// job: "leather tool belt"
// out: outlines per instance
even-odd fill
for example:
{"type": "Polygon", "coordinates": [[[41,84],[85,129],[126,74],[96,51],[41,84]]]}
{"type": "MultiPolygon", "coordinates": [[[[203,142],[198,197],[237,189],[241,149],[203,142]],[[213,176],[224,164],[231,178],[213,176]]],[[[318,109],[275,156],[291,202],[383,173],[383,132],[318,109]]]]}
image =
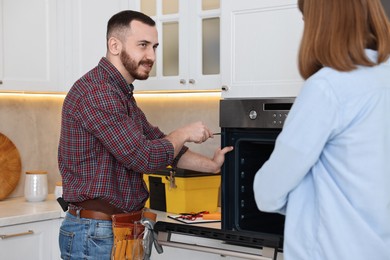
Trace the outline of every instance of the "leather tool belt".
{"type": "Polygon", "coordinates": [[[121,260],[125,259],[140,260],[144,259],[144,247],[145,245],[143,239],[144,235],[145,227],[141,222],[141,218],[145,219],[146,218],[155,221],[156,219],[156,214],[142,210],[137,212],[116,214],[112,215],[112,224],[114,237],[114,241],[111,258],[113,260],[121,260]]]}
{"type": "Polygon", "coordinates": [[[147,257],[144,259],[149,259],[151,248],[145,248],[144,238],[145,226],[141,223],[141,219],[145,220],[146,219],[156,222],[156,214],[148,211],[141,210],[124,214],[123,211],[100,199],[94,199],[92,200],[88,200],[78,203],[70,203],[71,205],[68,211],[71,214],[75,216],[79,215],[81,218],[85,218],[101,220],[108,220],[112,221],[112,228],[114,237],[111,258],[113,260],[121,260],[125,259],[140,260],[145,258],[145,253],[147,257]]]}

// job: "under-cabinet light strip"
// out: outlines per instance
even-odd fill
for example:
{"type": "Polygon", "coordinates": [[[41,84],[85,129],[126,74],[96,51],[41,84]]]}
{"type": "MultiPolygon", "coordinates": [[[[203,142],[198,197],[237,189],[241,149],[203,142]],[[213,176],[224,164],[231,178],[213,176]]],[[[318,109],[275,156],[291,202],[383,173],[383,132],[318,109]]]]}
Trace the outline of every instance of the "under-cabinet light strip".
{"type": "MultiPolygon", "coordinates": [[[[144,98],[151,97],[197,97],[195,96],[203,97],[207,96],[208,97],[218,97],[222,96],[220,91],[216,91],[194,92],[143,92],[139,91],[141,92],[136,92],[133,94],[137,97],[146,97],[144,98]]],[[[25,97],[47,97],[64,98],[66,95],[66,93],[37,93],[17,92],[0,92],[0,97],[3,96],[9,96],[18,97],[16,96],[25,97]]]]}

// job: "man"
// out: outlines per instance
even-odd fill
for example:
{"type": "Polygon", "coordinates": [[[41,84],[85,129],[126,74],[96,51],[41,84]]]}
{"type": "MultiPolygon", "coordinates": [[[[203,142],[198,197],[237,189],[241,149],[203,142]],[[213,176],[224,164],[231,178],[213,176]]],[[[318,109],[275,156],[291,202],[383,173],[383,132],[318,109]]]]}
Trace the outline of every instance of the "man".
{"type": "Polygon", "coordinates": [[[166,135],[148,122],[144,114],[137,105],[133,96],[133,80],[138,79],[143,80],[147,79],[154,63],[158,40],[155,22],[149,17],[136,11],[124,11],[115,15],[109,20],[107,30],[107,50],[106,57],[101,59],[97,66],[77,81],[68,93],[63,105],[61,134],[59,146],[59,165],[63,181],[64,199],[69,202],[69,210],[60,229],[60,241],[61,257],[67,259],[72,258],[109,259],[113,242],[110,216],[117,213],[138,211],[142,209],[148,197],[148,192],[142,176],[144,172],[152,172],[170,165],[182,168],[206,172],[219,172],[224,160],[224,155],[233,149],[232,146],[217,150],[212,159],[191,151],[183,145],[187,142],[202,143],[214,135],[202,122],[196,122],[178,129],[166,135]]]}

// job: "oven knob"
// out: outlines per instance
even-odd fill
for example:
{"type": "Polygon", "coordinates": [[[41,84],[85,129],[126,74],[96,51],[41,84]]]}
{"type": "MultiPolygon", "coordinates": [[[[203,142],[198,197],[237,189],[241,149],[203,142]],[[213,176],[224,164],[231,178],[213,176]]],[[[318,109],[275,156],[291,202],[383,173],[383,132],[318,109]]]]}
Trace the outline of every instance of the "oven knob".
{"type": "Polygon", "coordinates": [[[257,117],[257,112],[255,110],[251,110],[249,113],[249,117],[251,120],[255,120],[257,117]]]}

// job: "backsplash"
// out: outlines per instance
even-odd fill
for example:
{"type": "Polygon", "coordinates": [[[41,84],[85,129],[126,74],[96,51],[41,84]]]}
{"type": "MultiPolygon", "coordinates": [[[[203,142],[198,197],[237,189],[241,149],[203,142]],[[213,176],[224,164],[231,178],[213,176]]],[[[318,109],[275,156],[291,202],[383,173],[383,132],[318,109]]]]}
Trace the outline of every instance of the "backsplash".
{"type": "MultiPolygon", "coordinates": [[[[29,170],[44,170],[48,172],[49,188],[49,193],[53,193],[56,181],[61,179],[58,168],[57,159],[57,150],[60,131],[61,112],[64,96],[59,95],[0,94],[0,132],[7,136],[17,147],[22,161],[22,171],[18,186],[8,197],[17,197],[24,196],[24,188],[25,172],[29,170]]],[[[137,103],[143,110],[151,123],[158,126],[163,132],[168,133],[176,128],[195,121],[202,120],[213,132],[219,132],[219,106],[220,94],[142,94],[136,95],[137,103]]],[[[202,144],[187,144],[192,150],[212,157],[215,149],[220,145],[220,137],[218,136],[202,144]]]]}

